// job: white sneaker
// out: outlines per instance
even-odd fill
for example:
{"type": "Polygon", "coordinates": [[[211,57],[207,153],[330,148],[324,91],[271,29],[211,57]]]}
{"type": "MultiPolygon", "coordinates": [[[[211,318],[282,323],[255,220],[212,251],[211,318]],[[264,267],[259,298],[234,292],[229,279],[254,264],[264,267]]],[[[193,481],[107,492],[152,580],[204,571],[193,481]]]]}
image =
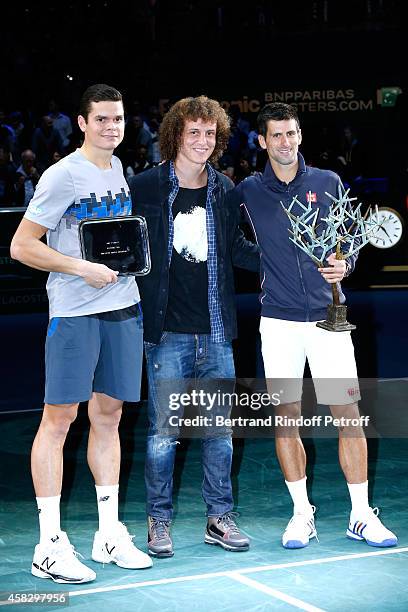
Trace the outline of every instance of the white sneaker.
{"type": "Polygon", "coordinates": [[[123,568],[130,569],[142,569],[152,567],[152,561],[150,557],[135,546],[132,541],[134,537],[129,534],[125,525],[118,522],[111,532],[103,534],[99,530],[95,534],[92,552],[92,560],[102,563],[114,563],[123,568]]]}
{"type": "Polygon", "coordinates": [[[93,581],[96,577],[95,572],[79,561],[77,557],[79,554],[70,543],[66,532],[61,532],[45,544],[38,544],[35,548],[31,571],[34,576],[41,578],[47,578],[59,583],[70,583],[75,584],[93,581]]]}
{"type": "Polygon", "coordinates": [[[368,512],[363,515],[363,516],[351,513],[350,514],[349,526],[346,533],[347,537],[356,540],[365,540],[368,545],[379,547],[390,547],[398,544],[398,537],[384,526],[378,517],[379,512],[378,508],[369,508],[368,512]]]}
{"type": "Polygon", "coordinates": [[[315,506],[310,506],[310,513],[295,513],[289,522],[282,537],[282,544],[285,548],[292,549],[302,548],[308,545],[311,538],[316,537],[318,540],[314,520],[315,506]]]}

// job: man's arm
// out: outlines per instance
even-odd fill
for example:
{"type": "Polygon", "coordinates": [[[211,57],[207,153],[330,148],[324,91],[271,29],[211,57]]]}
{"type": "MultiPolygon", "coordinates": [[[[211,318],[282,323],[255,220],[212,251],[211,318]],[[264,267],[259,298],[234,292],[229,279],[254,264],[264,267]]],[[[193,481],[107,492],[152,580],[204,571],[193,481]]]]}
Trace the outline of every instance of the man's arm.
{"type": "Polygon", "coordinates": [[[26,265],[39,270],[46,271],[59,272],[82,277],[87,284],[95,288],[104,288],[107,284],[117,282],[117,276],[118,272],[114,271],[102,264],[98,264],[64,255],[53,249],[40,240],[48,230],[48,228],[23,218],[12,240],[10,252],[12,258],[18,260],[26,265]]]}
{"type": "Polygon", "coordinates": [[[246,239],[242,230],[237,225],[232,246],[232,261],[233,265],[242,268],[258,273],[260,265],[260,254],[258,245],[246,239]]]}
{"type": "Polygon", "coordinates": [[[240,189],[235,188],[227,193],[226,200],[229,207],[234,229],[232,245],[232,261],[233,265],[239,267],[255,272],[259,272],[260,258],[258,245],[246,239],[242,230],[239,226],[240,218],[240,201],[241,193],[240,189]]]}

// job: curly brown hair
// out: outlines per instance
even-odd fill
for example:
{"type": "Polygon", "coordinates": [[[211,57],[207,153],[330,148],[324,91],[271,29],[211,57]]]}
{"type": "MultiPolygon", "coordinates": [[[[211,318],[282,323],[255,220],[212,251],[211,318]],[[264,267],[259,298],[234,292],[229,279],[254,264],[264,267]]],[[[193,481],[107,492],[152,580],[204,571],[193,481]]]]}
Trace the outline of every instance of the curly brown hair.
{"type": "Polygon", "coordinates": [[[216,162],[220,157],[227,146],[230,134],[230,120],[225,111],[217,101],[203,95],[196,97],[191,97],[182,99],[176,102],[165,115],[160,127],[159,140],[161,154],[163,159],[174,161],[180,148],[182,136],[186,120],[196,121],[201,118],[204,122],[216,122],[217,126],[216,133],[216,144],[213,152],[209,159],[211,163],[216,162]]]}

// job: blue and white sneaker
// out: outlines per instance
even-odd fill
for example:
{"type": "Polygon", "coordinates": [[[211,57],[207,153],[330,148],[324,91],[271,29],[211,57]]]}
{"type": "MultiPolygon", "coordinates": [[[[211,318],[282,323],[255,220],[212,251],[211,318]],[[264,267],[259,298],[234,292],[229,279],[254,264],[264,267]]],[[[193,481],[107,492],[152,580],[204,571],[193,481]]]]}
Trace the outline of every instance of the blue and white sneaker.
{"type": "Polygon", "coordinates": [[[378,517],[379,509],[377,508],[369,508],[368,512],[363,516],[351,513],[350,516],[349,526],[346,533],[347,537],[354,540],[365,540],[368,545],[378,547],[390,547],[398,545],[398,537],[384,526],[378,517]]]}
{"type": "Polygon", "coordinates": [[[300,513],[296,512],[290,520],[282,537],[282,546],[288,549],[296,549],[306,547],[309,543],[310,539],[314,537],[318,540],[314,520],[315,506],[310,506],[310,512],[300,513]]]}

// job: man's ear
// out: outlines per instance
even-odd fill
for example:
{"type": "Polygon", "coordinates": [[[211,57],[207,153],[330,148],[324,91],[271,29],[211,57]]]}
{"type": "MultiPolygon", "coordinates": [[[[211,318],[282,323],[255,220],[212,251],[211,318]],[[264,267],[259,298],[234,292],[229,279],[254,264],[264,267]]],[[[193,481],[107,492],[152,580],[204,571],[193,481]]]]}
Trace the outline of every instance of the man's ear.
{"type": "Polygon", "coordinates": [[[81,131],[83,132],[87,131],[86,130],[87,123],[85,119],[82,115],[79,115],[78,118],[78,125],[81,131]]]}
{"type": "Polygon", "coordinates": [[[298,144],[300,145],[302,141],[302,133],[300,127],[298,131],[299,140],[298,144]]]}
{"type": "Polygon", "coordinates": [[[264,136],[260,134],[258,134],[258,139],[259,145],[260,145],[262,149],[266,150],[267,148],[266,142],[264,136]]]}

